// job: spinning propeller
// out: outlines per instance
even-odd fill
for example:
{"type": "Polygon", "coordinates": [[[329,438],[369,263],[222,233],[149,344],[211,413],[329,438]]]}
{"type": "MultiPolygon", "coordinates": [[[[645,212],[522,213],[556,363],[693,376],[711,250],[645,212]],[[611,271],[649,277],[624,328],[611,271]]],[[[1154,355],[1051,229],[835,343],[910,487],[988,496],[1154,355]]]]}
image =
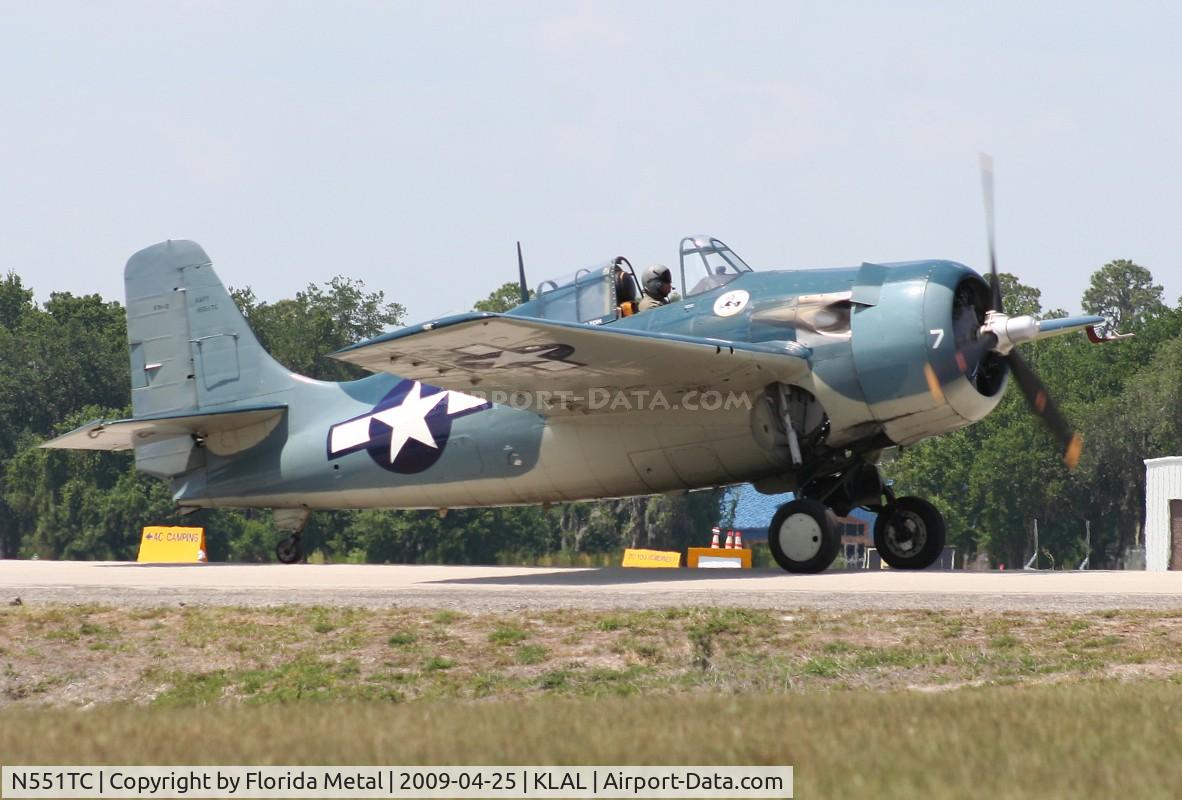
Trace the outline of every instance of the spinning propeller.
{"type": "Polygon", "coordinates": [[[957,353],[958,366],[967,374],[975,374],[986,358],[993,354],[1008,366],[1033,412],[1043,420],[1062,449],[1064,462],[1070,470],[1076,468],[1082,451],[1083,438],[1065,419],[1051,398],[1045,386],[1025,360],[1014,348],[1016,344],[1063,333],[1086,326],[1091,327],[1104,321],[1099,317],[1082,317],[1040,320],[1028,315],[1010,317],[1005,314],[996,258],[994,223],[993,177],[992,158],[982,153],[981,160],[983,192],[988,242],[991,292],[989,306],[978,332],[971,342],[957,353]]]}

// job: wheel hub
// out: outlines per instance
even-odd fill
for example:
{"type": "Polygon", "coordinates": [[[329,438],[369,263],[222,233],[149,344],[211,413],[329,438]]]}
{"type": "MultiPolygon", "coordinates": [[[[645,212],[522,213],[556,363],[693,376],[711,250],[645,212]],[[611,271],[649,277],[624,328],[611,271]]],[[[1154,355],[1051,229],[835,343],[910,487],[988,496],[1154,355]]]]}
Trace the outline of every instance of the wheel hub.
{"type": "Polygon", "coordinates": [[[779,527],[779,538],[780,548],[789,559],[799,562],[806,562],[817,556],[822,547],[822,531],[816,520],[811,515],[804,513],[796,513],[788,516],[779,527]]]}
{"type": "Polygon", "coordinates": [[[897,510],[886,529],[886,542],[893,554],[903,557],[909,557],[920,551],[926,542],[927,538],[925,525],[919,515],[911,511],[897,510]]]}

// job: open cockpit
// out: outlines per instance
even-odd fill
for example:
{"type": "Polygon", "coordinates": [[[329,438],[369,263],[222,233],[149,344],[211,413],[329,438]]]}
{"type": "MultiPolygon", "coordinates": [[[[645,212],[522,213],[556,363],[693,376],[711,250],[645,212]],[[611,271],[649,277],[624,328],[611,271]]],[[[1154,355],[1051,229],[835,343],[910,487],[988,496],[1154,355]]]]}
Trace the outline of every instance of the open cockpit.
{"type": "MultiPolygon", "coordinates": [[[[623,255],[606,262],[583,268],[559,278],[545,280],[537,285],[529,300],[510,311],[511,315],[598,325],[605,324],[636,313],[642,294],[639,278],[631,262],[623,255]]],[[[725,285],[752,269],[724,243],[712,236],[693,236],[682,239],[679,251],[681,287],[685,287],[682,298],[692,297],[725,285]]]]}

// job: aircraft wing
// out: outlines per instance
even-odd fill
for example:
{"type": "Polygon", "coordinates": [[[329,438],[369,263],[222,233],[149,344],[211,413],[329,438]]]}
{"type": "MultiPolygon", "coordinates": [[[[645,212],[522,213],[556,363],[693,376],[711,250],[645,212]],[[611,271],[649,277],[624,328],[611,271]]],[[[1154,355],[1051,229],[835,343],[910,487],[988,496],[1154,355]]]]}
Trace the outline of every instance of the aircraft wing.
{"type": "Polygon", "coordinates": [[[469,313],[395,331],[334,353],[333,357],[375,372],[386,372],[439,387],[477,394],[493,402],[508,403],[513,393],[532,393],[534,398],[521,401],[540,413],[634,410],[642,392],[659,392],[671,405],[688,392],[717,390],[726,393],[760,388],[775,381],[791,381],[809,373],[810,348],[795,342],[751,344],[608,326],[598,326],[487,313],[469,313]],[[627,404],[616,399],[621,393],[629,398],[627,404]]]}
{"type": "Polygon", "coordinates": [[[223,438],[232,434],[249,431],[254,426],[266,426],[277,420],[286,410],[286,405],[266,405],[234,409],[221,412],[187,413],[175,415],[163,415],[110,421],[101,419],[93,421],[40,445],[44,448],[118,451],[176,436],[195,435],[205,438],[219,435],[223,438]]]}

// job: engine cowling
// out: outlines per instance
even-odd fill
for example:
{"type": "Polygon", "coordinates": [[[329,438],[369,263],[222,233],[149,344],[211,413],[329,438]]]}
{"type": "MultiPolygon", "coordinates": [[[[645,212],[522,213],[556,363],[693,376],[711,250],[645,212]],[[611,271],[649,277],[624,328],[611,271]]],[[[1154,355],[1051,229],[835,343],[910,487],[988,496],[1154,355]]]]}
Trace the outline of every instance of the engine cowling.
{"type": "Polygon", "coordinates": [[[862,273],[875,271],[863,269],[853,296],[852,351],[859,384],[872,416],[894,443],[904,445],[960,428],[984,418],[1000,402],[1009,376],[1005,363],[992,352],[967,360],[963,353],[972,348],[984,320],[989,296],[989,286],[974,270],[951,261],[928,261],[877,267],[877,295],[870,298],[873,282],[862,282],[862,273]]]}

